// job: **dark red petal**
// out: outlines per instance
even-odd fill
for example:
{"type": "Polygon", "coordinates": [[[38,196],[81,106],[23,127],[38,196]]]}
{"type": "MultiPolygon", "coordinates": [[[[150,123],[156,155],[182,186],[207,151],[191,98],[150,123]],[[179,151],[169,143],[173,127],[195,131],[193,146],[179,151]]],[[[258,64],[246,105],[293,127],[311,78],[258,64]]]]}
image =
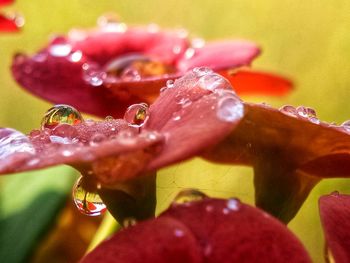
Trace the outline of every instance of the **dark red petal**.
{"type": "Polygon", "coordinates": [[[249,65],[252,61],[260,52],[259,48],[254,43],[246,41],[231,40],[233,41],[226,40],[228,41],[223,41],[211,42],[200,48],[196,49],[192,57],[188,58],[185,57],[178,62],[178,68],[180,72],[185,72],[196,67],[208,67],[214,69],[224,69],[235,68],[240,66],[249,65]]]}
{"type": "Polygon", "coordinates": [[[119,232],[110,239],[104,242],[82,259],[81,263],[93,263],[97,262],[114,263],[181,263],[198,263],[202,262],[202,257],[200,249],[195,239],[190,231],[182,223],[170,218],[160,218],[158,219],[140,223],[133,227],[128,228],[119,232]]]}
{"type": "Polygon", "coordinates": [[[168,210],[162,214],[160,218],[173,218],[180,221],[189,228],[197,239],[202,248],[205,259],[204,262],[212,263],[251,262],[311,262],[310,258],[300,242],[285,226],[276,219],[264,212],[248,205],[242,203],[236,199],[223,200],[221,199],[204,199],[203,201],[187,203],[180,205],[175,204],[168,210]]]}
{"type": "Polygon", "coordinates": [[[277,96],[282,96],[287,94],[291,91],[293,87],[293,83],[289,80],[280,76],[265,72],[241,70],[235,73],[231,74],[227,71],[223,70],[218,72],[230,81],[234,89],[238,94],[243,95],[254,95],[277,96]]]}
{"type": "Polygon", "coordinates": [[[1,14],[0,15],[0,32],[16,32],[20,29],[19,28],[16,24],[16,22],[12,19],[8,18],[5,16],[1,14]]]}
{"type": "Polygon", "coordinates": [[[231,89],[230,85],[224,78],[208,69],[202,69],[205,73],[198,69],[188,73],[183,77],[177,80],[172,88],[167,88],[154,103],[150,108],[150,117],[144,129],[156,130],[159,132],[166,135],[167,140],[162,150],[161,154],[151,161],[148,169],[154,169],[189,158],[214,145],[226,137],[239,122],[243,114],[243,104],[231,89]],[[229,114],[229,116],[222,116],[222,114],[229,114]]]}
{"type": "Polygon", "coordinates": [[[242,121],[225,140],[207,152],[206,157],[211,160],[219,162],[250,165],[254,167],[255,175],[254,183],[256,188],[256,204],[260,207],[287,222],[292,219],[313,187],[324,176],[339,177],[350,176],[350,170],[347,162],[350,158],[350,136],[344,129],[340,130],[341,127],[333,128],[324,123],[315,124],[320,121],[314,118],[309,119],[300,115],[296,112],[285,114],[278,110],[267,106],[254,104],[245,104],[245,114],[242,121]]]}
{"type": "Polygon", "coordinates": [[[335,261],[333,262],[341,263],[345,263],[350,262],[350,199],[350,195],[343,195],[336,193],[326,196],[322,196],[319,201],[320,214],[322,223],[325,233],[325,238],[329,249],[335,261]]]}

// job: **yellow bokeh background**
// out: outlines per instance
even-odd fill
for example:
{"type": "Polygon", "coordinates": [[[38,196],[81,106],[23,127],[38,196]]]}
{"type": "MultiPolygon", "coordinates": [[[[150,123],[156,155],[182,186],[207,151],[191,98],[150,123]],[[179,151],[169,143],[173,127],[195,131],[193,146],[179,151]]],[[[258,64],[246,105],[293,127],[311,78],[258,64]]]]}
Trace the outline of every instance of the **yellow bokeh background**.
{"type": "MultiPolygon", "coordinates": [[[[170,0],[166,1],[108,0],[93,1],[89,0],[19,0],[13,5],[2,9],[3,12],[19,11],[25,18],[27,23],[20,34],[0,34],[1,61],[0,66],[0,126],[14,128],[26,133],[39,126],[40,119],[50,104],[30,95],[18,86],[12,78],[9,70],[13,53],[20,51],[32,53],[45,45],[49,36],[55,33],[65,33],[73,27],[94,27],[97,17],[107,12],[115,12],[128,24],[141,24],[156,23],[163,27],[188,29],[193,37],[201,36],[207,40],[231,38],[245,38],[255,41],[262,47],[263,53],[253,64],[255,68],[277,72],[291,78],[295,83],[295,90],[288,96],[283,98],[255,97],[244,97],[247,101],[266,102],[278,107],[285,104],[313,106],[316,110],[319,118],[325,121],[340,123],[350,118],[349,100],[350,96],[350,1],[344,0],[325,1],[321,0],[300,1],[296,0],[258,0],[254,1],[242,0],[170,0]]],[[[197,159],[160,170],[158,181],[158,211],[164,210],[177,192],[183,187],[193,187],[201,189],[213,196],[235,196],[246,202],[253,203],[252,169],[243,167],[219,166],[197,159]]],[[[344,179],[323,180],[313,191],[296,217],[289,226],[303,242],[315,262],[323,262],[323,238],[318,213],[317,201],[319,196],[335,190],[345,193],[350,193],[348,180],[344,179]]],[[[21,174],[15,177],[25,176],[21,174]]]]}

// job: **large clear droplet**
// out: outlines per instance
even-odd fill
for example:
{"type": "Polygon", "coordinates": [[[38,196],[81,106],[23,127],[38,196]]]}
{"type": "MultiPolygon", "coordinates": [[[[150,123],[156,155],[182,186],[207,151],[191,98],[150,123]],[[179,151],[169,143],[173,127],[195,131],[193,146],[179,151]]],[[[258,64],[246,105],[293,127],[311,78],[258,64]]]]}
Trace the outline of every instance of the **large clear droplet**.
{"type": "Polygon", "coordinates": [[[147,104],[146,103],[142,103],[140,104],[136,104],[129,106],[125,113],[124,118],[129,124],[130,126],[135,127],[142,127],[147,121],[149,117],[149,109],[147,104]]]}
{"type": "Polygon", "coordinates": [[[222,89],[232,90],[231,84],[224,78],[220,75],[215,73],[209,73],[211,74],[206,74],[201,77],[198,82],[199,86],[203,89],[208,90],[214,92],[215,90],[222,89]]]}
{"type": "Polygon", "coordinates": [[[52,129],[56,127],[57,125],[65,123],[65,124],[74,125],[78,124],[82,122],[83,122],[83,118],[78,110],[77,110],[73,107],[68,105],[60,104],[61,105],[56,105],[48,110],[45,114],[42,120],[41,125],[42,129],[47,128],[52,129]]]}
{"type": "Polygon", "coordinates": [[[208,197],[207,196],[207,195],[200,191],[196,189],[185,189],[183,190],[177,194],[173,201],[173,203],[174,205],[185,204],[202,200],[208,197]]]}
{"type": "Polygon", "coordinates": [[[15,153],[21,153],[34,154],[35,150],[28,137],[23,134],[20,132],[13,129],[7,128],[0,128],[0,158],[5,158],[15,153]]]}
{"type": "Polygon", "coordinates": [[[85,215],[92,216],[98,216],[102,214],[106,211],[106,206],[101,199],[97,192],[89,192],[85,190],[82,186],[82,183],[83,177],[81,176],[76,183],[73,189],[73,200],[76,206],[81,213],[85,215]]]}
{"type": "Polygon", "coordinates": [[[243,110],[243,105],[237,98],[229,96],[228,96],[219,100],[216,114],[219,119],[226,122],[233,122],[237,120],[241,117],[242,117],[244,109],[243,110]]]}

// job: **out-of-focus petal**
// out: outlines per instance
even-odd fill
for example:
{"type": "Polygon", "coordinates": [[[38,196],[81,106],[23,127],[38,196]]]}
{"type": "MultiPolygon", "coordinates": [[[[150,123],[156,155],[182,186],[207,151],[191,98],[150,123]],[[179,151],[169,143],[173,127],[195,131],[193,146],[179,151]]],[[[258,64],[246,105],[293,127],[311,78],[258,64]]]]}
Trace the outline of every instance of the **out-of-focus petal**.
{"type": "Polygon", "coordinates": [[[322,196],[319,200],[320,215],[325,234],[326,244],[332,256],[337,263],[343,263],[350,262],[350,196],[341,194],[335,192],[335,193],[326,196],[322,196]]]}
{"type": "Polygon", "coordinates": [[[201,201],[179,205],[175,204],[158,218],[148,221],[126,229],[104,242],[81,261],[85,263],[104,261],[109,263],[130,262],[134,263],[143,262],[195,262],[221,263],[242,262],[311,262],[310,258],[300,242],[287,228],[276,219],[260,210],[244,204],[236,199],[225,200],[208,198],[201,201]]]}
{"type": "Polygon", "coordinates": [[[0,15],[0,32],[16,32],[20,29],[19,28],[17,25],[15,20],[7,17],[1,14],[0,15]]]}
{"type": "Polygon", "coordinates": [[[282,96],[287,94],[291,91],[293,87],[293,83],[289,80],[283,77],[273,74],[265,72],[250,70],[240,70],[232,74],[229,73],[229,71],[222,70],[218,72],[229,80],[233,87],[236,92],[241,95],[257,95],[282,96]]]}
{"type": "Polygon", "coordinates": [[[193,55],[189,58],[184,58],[178,61],[178,68],[181,72],[185,72],[196,67],[208,67],[216,70],[221,69],[226,69],[235,68],[241,66],[249,65],[256,56],[260,54],[260,50],[255,43],[245,41],[233,40],[231,41],[223,41],[211,42],[202,47],[195,50],[193,55]]]}

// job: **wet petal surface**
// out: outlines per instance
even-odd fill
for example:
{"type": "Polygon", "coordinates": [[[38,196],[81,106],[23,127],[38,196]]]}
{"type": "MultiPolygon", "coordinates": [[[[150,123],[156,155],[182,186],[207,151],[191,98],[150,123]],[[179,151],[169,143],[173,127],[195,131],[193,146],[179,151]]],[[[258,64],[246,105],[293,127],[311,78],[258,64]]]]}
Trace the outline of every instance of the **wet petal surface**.
{"type": "Polygon", "coordinates": [[[350,196],[341,194],[335,192],[331,194],[326,196],[322,196],[319,200],[319,204],[321,220],[325,234],[326,243],[331,255],[337,263],[344,263],[350,261],[350,253],[349,249],[350,245],[350,231],[349,233],[350,225],[350,196]]]}

